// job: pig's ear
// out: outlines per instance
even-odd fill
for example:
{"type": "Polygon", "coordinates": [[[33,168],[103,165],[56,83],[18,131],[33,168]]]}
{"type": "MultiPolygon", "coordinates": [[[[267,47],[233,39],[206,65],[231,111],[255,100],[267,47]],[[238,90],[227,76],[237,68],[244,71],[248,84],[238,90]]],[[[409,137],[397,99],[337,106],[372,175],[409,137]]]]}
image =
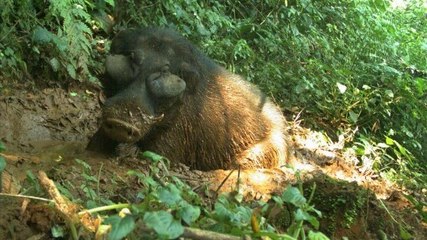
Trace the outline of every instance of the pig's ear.
{"type": "Polygon", "coordinates": [[[113,80],[120,84],[126,85],[134,79],[136,75],[136,72],[134,68],[134,65],[130,57],[123,55],[118,54],[116,55],[109,55],[106,57],[105,66],[106,74],[110,76],[113,80]]]}
{"type": "Polygon", "coordinates": [[[100,77],[100,81],[104,89],[105,93],[108,97],[112,96],[135,80],[137,72],[135,65],[128,56],[117,54],[113,55],[107,55],[105,62],[105,70],[104,74],[100,77]]]}
{"type": "Polygon", "coordinates": [[[190,94],[194,94],[196,92],[197,86],[200,80],[200,75],[197,69],[188,63],[187,62],[183,62],[180,67],[180,75],[186,83],[186,89],[190,94]]]}

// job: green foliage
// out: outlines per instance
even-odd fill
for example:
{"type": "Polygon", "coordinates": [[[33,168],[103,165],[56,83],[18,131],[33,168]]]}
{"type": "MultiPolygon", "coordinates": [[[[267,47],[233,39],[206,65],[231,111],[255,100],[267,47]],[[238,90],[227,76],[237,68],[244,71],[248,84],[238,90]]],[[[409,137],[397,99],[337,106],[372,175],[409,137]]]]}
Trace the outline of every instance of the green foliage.
{"type": "Polygon", "coordinates": [[[37,178],[33,173],[32,171],[28,170],[26,172],[26,179],[30,185],[30,187],[26,189],[26,192],[30,192],[34,191],[36,194],[40,194],[42,191],[41,192],[41,187],[37,178]]]}
{"type": "MultiPolygon", "coordinates": [[[[108,239],[121,239],[127,236],[130,240],[135,237],[147,239],[174,239],[179,237],[183,234],[186,227],[196,228],[238,236],[249,235],[256,237],[267,236],[271,239],[305,239],[306,227],[303,223],[308,222],[316,229],[320,226],[316,216],[321,216],[320,212],[314,209],[297,188],[290,187],[281,195],[273,198],[275,207],[282,207],[286,204],[294,205],[295,211],[293,220],[287,234],[280,234],[275,228],[270,225],[264,215],[271,206],[264,202],[249,203],[241,201],[242,197],[233,192],[219,196],[215,199],[211,199],[212,205],[205,204],[201,197],[194,192],[190,187],[177,178],[169,175],[165,163],[163,159],[151,163],[151,171],[146,174],[129,170],[128,174],[137,178],[142,185],[141,189],[136,194],[139,201],[135,204],[115,204],[90,210],[92,214],[101,211],[123,208],[118,214],[100,216],[104,219],[103,224],[112,226],[108,239]],[[155,235],[148,230],[133,232],[137,229],[142,229],[152,229],[155,235]],[[264,210],[259,211],[253,208],[262,209],[264,210]]],[[[328,239],[325,235],[309,230],[307,239],[328,239]]],[[[142,156],[153,156],[157,159],[159,155],[146,151],[142,156]]]]}
{"type": "MultiPolygon", "coordinates": [[[[319,222],[316,218],[318,217],[322,217],[321,212],[315,209],[313,205],[310,204],[311,199],[307,200],[303,195],[301,189],[294,187],[287,187],[283,193],[280,197],[273,197],[274,202],[279,205],[279,207],[289,203],[297,208],[293,213],[294,217],[294,221],[287,230],[288,234],[292,236],[297,239],[305,239],[305,230],[303,227],[303,223],[306,221],[310,223],[315,229],[319,229],[319,222]],[[318,216],[316,217],[312,213],[318,216]]],[[[309,239],[328,239],[326,236],[320,233],[316,233],[311,230],[309,232],[309,239]]],[[[315,185],[312,190],[311,196],[313,196],[315,189],[315,185]]],[[[299,187],[302,188],[302,186],[299,187]]]]}
{"type": "MultiPolygon", "coordinates": [[[[84,160],[76,159],[75,160],[81,167],[81,169],[75,171],[77,172],[81,172],[82,179],[83,179],[82,183],[78,187],[84,194],[85,203],[85,207],[89,209],[97,207],[103,204],[112,204],[112,201],[101,195],[99,191],[99,174],[93,173],[90,165],[83,161],[84,160]],[[97,186],[96,190],[93,186],[97,186]]],[[[63,186],[58,184],[57,188],[58,187],[64,195],[68,196],[70,199],[74,199],[76,201],[80,201],[77,199],[75,199],[67,189],[67,188],[63,186]]],[[[73,187],[75,186],[70,186],[73,187]]]]}
{"type": "Polygon", "coordinates": [[[165,159],[164,158],[164,157],[155,153],[149,151],[145,151],[145,153],[144,151],[142,157],[146,158],[154,162],[158,162],[165,159]]]}
{"type": "Polygon", "coordinates": [[[95,33],[100,33],[97,27],[101,21],[97,16],[103,13],[115,4],[111,1],[96,1],[96,3],[80,0],[54,1],[15,1],[5,0],[0,11],[3,20],[0,24],[0,53],[2,70],[2,76],[10,78],[20,78],[25,77],[38,79],[51,78],[70,78],[80,80],[96,80],[95,73],[100,71],[101,67],[96,58],[100,55],[93,51],[97,45],[97,39],[101,36],[94,36],[95,33]]]}
{"type": "Polygon", "coordinates": [[[148,212],[144,214],[143,222],[149,227],[153,228],[160,238],[165,239],[174,239],[179,237],[184,231],[183,227],[179,221],[175,220],[171,213],[162,210],[155,212],[148,212]]]}
{"type": "Polygon", "coordinates": [[[108,218],[103,222],[106,224],[110,224],[112,225],[112,229],[110,234],[109,235],[109,239],[112,240],[118,240],[123,239],[127,235],[134,229],[135,225],[134,219],[133,217],[128,215],[124,217],[121,217],[117,215],[115,215],[108,218]]]}
{"type": "Polygon", "coordinates": [[[425,202],[421,200],[419,201],[412,196],[410,195],[405,195],[406,198],[412,203],[414,207],[418,212],[422,218],[422,221],[425,223],[427,223],[427,212],[426,208],[427,206],[427,202],[425,202]]]}

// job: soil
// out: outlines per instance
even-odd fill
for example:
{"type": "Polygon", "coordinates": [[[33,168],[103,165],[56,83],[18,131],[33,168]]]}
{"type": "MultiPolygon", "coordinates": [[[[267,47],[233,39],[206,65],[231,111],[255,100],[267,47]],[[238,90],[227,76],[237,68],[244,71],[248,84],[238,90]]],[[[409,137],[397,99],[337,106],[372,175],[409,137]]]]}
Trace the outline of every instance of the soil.
{"type": "MultiPolygon", "coordinates": [[[[39,170],[46,172],[48,177],[67,189],[74,199],[84,199],[87,193],[88,176],[95,176],[97,180],[97,195],[103,197],[95,201],[134,202],[139,185],[135,178],[128,175],[128,170],[147,171],[147,163],[133,154],[109,157],[85,151],[85,146],[98,127],[98,119],[101,113],[100,106],[104,99],[102,92],[97,88],[85,86],[74,86],[66,89],[57,87],[32,90],[28,87],[3,88],[0,97],[0,140],[6,147],[6,151],[0,154],[6,159],[7,164],[2,176],[2,195],[0,195],[0,239],[53,239],[52,233],[56,226],[64,225],[63,219],[52,206],[43,200],[30,199],[16,195],[42,196],[49,198],[40,187],[36,177],[39,170]]],[[[306,195],[309,196],[314,185],[316,186],[313,202],[318,210],[322,211],[323,216],[320,220],[320,230],[333,239],[383,239],[385,235],[390,239],[402,239],[401,229],[405,229],[415,239],[427,239],[427,227],[399,187],[381,179],[369,170],[369,166],[357,166],[358,161],[354,154],[344,150],[345,139],[335,142],[330,141],[321,133],[300,126],[297,120],[289,122],[290,128],[289,133],[293,142],[294,168],[300,171],[299,178],[303,180],[306,195]]],[[[220,192],[229,192],[235,190],[239,179],[239,188],[244,194],[246,200],[261,199],[268,200],[272,194],[280,194],[286,186],[297,183],[295,171],[286,167],[268,170],[262,169],[234,172],[222,170],[206,172],[191,170],[182,164],[175,164],[171,169],[171,173],[186,182],[201,194],[205,194],[207,189],[220,192]]],[[[285,229],[286,224],[277,220],[276,227],[285,229]]],[[[135,150],[123,146],[125,154],[135,150]]],[[[421,194],[417,196],[425,201],[421,194]]]]}

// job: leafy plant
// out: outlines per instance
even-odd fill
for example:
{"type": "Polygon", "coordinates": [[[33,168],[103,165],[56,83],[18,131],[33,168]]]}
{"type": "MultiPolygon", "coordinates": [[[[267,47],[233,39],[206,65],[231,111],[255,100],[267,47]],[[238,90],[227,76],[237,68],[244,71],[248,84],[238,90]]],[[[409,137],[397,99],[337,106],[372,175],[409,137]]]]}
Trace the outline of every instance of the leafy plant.
{"type": "Polygon", "coordinates": [[[19,2],[6,0],[2,6],[0,13],[3,20],[0,24],[0,49],[1,65],[6,70],[1,73],[6,77],[23,77],[41,79],[48,77],[56,77],[95,81],[95,73],[100,71],[101,66],[95,59],[100,55],[93,51],[99,44],[94,33],[102,23],[102,19],[98,17],[108,9],[114,6],[114,2],[110,0],[91,2],[79,0],[46,2],[42,1],[28,2],[29,1],[19,2]]]}
{"type": "Polygon", "coordinates": [[[140,172],[129,171],[129,175],[137,178],[142,185],[137,195],[138,202],[133,204],[115,204],[93,208],[82,212],[93,214],[116,209],[121,209],[118,214],[99,215],[104,220],[97,233],[105,236],[104,227],[110,228],[108,235],[109,239],[121,239],[125,237],[132,239],[137,236],[149,239],[173,239],[183,236],[184,232],[190,232],[201,231],[205,234],[217,234],[220,239],[223,233],[240,236],[249,235],[256,237],[267,236],[272,239],[328,239],[325,235],[310,230],[307,237],[303,222],[309,222],[314,228],[318,228],[319,224],[314,213],[319,217],[321,213],[314,209],[302,195],[298,188],[290,187],[281,195],[273,198],[276,206],[291,205],[295,207],[295,217],[288,229],[289,234],[282,234],[268,223],[268,219],[263,216],[272,205],[262,202],[249,203],[242,201],[242,196],[235,192],[224,194],[213,200],[213,205],[206,205],[200,196],[192,191],[191,187],[175,177],[168,174],[168,160],[152,152],[144,152],[143,156],[152,160],[149,173],[145,174],[140,172]]]}

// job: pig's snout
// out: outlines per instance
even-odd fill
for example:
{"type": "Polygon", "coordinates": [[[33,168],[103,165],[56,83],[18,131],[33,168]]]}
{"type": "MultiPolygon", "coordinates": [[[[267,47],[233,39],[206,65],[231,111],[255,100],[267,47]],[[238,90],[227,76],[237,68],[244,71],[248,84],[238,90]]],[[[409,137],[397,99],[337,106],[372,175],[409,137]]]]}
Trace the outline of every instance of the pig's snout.
{"type": "Polygon", "coordinates": [[[108,118],[103,121],[102,127],[105,133],[112,139],[114,139],[120,142],[124,142],[131,143],[135,142],[141,139],[142,138],[142,134],[141,129],[140,129],[136,126],[135,125],[119,119],[113,118],[108,118]]]}

